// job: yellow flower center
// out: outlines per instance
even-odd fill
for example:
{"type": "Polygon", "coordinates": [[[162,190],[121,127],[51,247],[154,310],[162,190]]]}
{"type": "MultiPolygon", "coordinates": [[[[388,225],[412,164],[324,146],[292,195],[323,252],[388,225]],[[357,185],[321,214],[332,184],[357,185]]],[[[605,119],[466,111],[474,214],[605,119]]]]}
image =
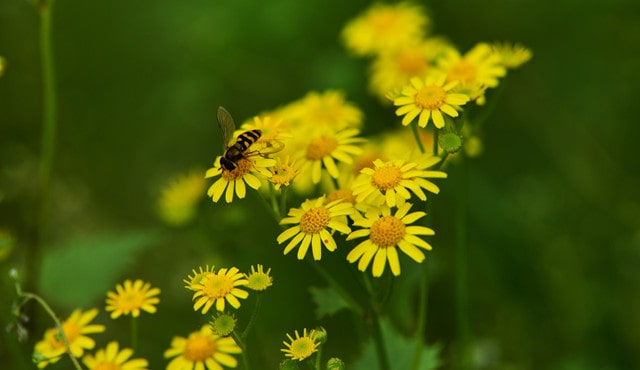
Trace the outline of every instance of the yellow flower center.
{"type": "Polygon", "coordinates": [[[91,368],[93,370],[121,370],[122,368],[118,364],[111,362],[102,362],[91,368]]]}
{"type": "Polygon", "coordinates": [[[356,203],[355,198],[352,191],[348,189],[338,189],[327,196],[326,200],[326,204],[336,200],[341,199],[352,204],[356,203]]]}
{"type": "Polygon", "coordinates": [[[237,166],[233,171],[229,171],[223,168],[222,175],[226,180],[231,181],[244,177],[248,173],[249,173],[252,167],[252,161],[246,158],[242,158],[236,162],[237,166]]]}
{"type": "Polygon", "coordinates": [[[439,108],[445,103],[446,95],[446,91],[442,87],[433,85],[423,87],[415,94],[415,102],[418,107],[423,109],[434,110],[439,108]]]}
{"type": "Polygon", "coordinates": [[[144,296],[143,292],[137,291],[130,291],[124,293],[118,297],[118,301],[116,305],[119,309],[123,311],[128,312],[134,309],[142,307],[144,303],[144,296]]]}
{"type": "Polygon", "coordinates": [[[333,152],[333,151],[338,145],[338,141],[333,137],[322,136],[315,139],[307,146],[306,158],[310,160],[320,160],[333,152]]]}
{"type": "Polygon", "coordinates": [[[380,247],[392,247],[397,245],[405,236],[405,225],[397,218],[393,216],[384,216],[374,222],[370,230],[370,240],[376,245],[380,247]]]}
{"type": "Polygon", "coordinates": [[[322,207],[313,207],[304,213],[301,218],[300,223],[300,227],[301,231],[307,234],[314,234],[318,233],[325,228],[328,224],[330,220],[330,213],[326,208],[322,207]]]}
{"type": "Polygon", "coordinates": [[[380,190],[386,190],[391,189],[395,187],[399,184],[402,179],[402,173],[399,168],[394,165],[387,165],[387,166],[376,168],[371,178],[371,182],[373,186],[380,190]]]}
{"type": "Polygon", "coordinates": [[[265,291],[268,287],[272,285],[272,281],[271,277],[263,272],[256,272],[251,274],[247,278],[248,282],[247,287],[253,290],[260,291],[265,291]]]}
{"type": "Polygon", "coordinates": [[[427,64],[425,58],[421,54],[413,52],[405,52],[398,55],[395,60],[398,69],[408,76],[422,75],[426,68],[427,68],[427,64]]]}
{"type": "Polygon", "coordinates": [[[284,185],[288,185],[298,173],[298,172],[293,166],[286,162],[278,163],[272,171],[272,175],[270,181],[275,184],[284,185]]]}
{"type": "Polygon", "coordinates": [[[291,357],[295,359],[302,360],[309,357],[316,351],[316,347],[314,341],[310,338],[305,336],[294,340],[291,344],[290,351],[291,357]]]}
{"type": "Polygon", "coordinates": [[[448,71],[447,81],[453,81],[458,80],[462,84],[467,84],[472,82],[476,80],[477,76],[477,69],[475,65],[466,61],[461,60],[448,71]]]}
{"type": "Polygon", "coordinates": [[[183,356],[187,360],[191,362],[204,362],[208,358],[212,356],[217,351],[217,347],[215,341],[211,338],[207,336],[198,333],[190,336],[187,341],[185,347],[183,356]]]}
{"type": "Polygon", "coordinates": [[[234,287],[234,282],[228,277],[224,275],[212,275],[203,283],[203,293],[207,296],[213,298],[222,298],[231,292],[234,287]]]}

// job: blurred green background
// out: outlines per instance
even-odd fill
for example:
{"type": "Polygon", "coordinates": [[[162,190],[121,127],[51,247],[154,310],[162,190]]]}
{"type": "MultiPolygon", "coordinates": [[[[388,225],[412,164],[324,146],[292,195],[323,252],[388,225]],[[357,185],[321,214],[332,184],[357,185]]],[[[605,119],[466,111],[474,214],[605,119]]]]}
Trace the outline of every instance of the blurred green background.
{"type": "MultiPolygon", "coordinates": [[[[371,3],[362,1],[145,1],[57,1],[54,12],[54,40],[59,109],[59,125],[54,167],[51,224],[40,292],[64,318],[75,308],[103,307],[105,293],[126,278],[142,278],[163,289],[158,314],[142,316],[140,355],[149,358],[152,369],[167,366],[161,355],[174,335],[187,335],[203,321],[200,314],[194,313],[182,280],[193,268],[208,263],[245,269],[258,262],[273,268],[275,284],[266,296],[254,336],[250,340],[255,362],[274,369],[281,358],[279,350],[287,332],[317,325],[307,287],[325,283],[291,256],[283,256],[274,239],[279,229],[255,197],[230,205],[203,200],[197,221],[176,230],[162,226],[154,210],[159,191],[172,176],[196,168],[207,168],[222,149],[214,117],[217,105],[224,105],[239,121],[299,98],[311,90],[340,89],[365,112],[366,134],[376,133],[394,114],[366,92],[367,61],[350,57],[338,40],[341,27],[371,3]]],[[[483,131],[485,154],[469,162],[470,261],[471,325],[479,369],[631,369],[640,367],[640,169],[636,89],[640,84],[640,3],[636,1],[475,1],[425,2],[433,20],[433,33],[447,36],[464,51],[479,41],[518,41],[531,48],[535,56],[528,64],[509,74],[497,107],[483,131]]],[[[6,326],[14,293],[6,272],[29,256],[22,254],[31,230],[42,117],[37,12],[27,1],[3,0],[0,4],[0,55],[8,60],[4,76],[0,77],[0,226],[13,234],[18,243],[13,255],[1,262],[0,318],[6,326]]],[[[435,250],[429,254],[432,270],[427,342],[442,344],[443,368],[448,368],[454,337],[454,231],[455,177],[461,175],[453,169],[434,205],[435,250]]],[[[358,355],[351,314],[342,312],[318,322],[335,334],[324,352],[351,361],[358,355]]],[[[29,368],[31,346],[50,324],[45,316],[39,316],[40,329],[25,346],[3,331],[0,356],[10,369],[29,368]]],[[[97,321],[108,325],[108,332],[98,337],[100,345],[112,338],[127,338],[128,320],[110,321],[103,312],[97,321]]]]}

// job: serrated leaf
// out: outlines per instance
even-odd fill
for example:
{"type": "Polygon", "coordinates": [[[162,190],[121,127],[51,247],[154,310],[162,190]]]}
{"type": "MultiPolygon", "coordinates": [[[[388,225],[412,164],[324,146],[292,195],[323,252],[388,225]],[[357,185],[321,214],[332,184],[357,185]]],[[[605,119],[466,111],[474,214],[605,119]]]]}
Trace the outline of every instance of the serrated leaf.
{"type": "Polygon", "coordinates": [[[339,311],[348,307],[348,303],[333,289],[329,287],[327,288],[318,288],[313,286],[309,288],[313,300],[316,305],[316,317],[320,319],[325,316],[334,314],[339,311]]]}
{"type": "Polygon", "coordinates": [[[130,264],[135,261],[134,254],[152,242],[157,236],[157,232],[143,231],[134,231],[122,234],[94,236],[90,238],[70,241],[46,253],[43,259],[40,284],[42,295],[55,302],[73,307],[80,307],[85,306],[96,299],[100,295],[105,295],[108,290],[114,289],[117,277],[130,264]]]}
{"type": "MultiPolygon", "coordinates": [[[[394,329],[388,321],[382,319],[381,324],[381,328],[391,368],[401,370],[412,368],[415,348],[415,343],[413,339],[404,337],[394,329]]],[[[369,340],[365,346],[361,357],[349,368],[355,370],[375,370],[380,369],[373,340],[369,340]]],[[[436,345],[432,346],[424,346],[422,352],[418,369],[423,370],[430,370],[435,369],[441,365],[439,358],[440,347],[436,345]]]]}

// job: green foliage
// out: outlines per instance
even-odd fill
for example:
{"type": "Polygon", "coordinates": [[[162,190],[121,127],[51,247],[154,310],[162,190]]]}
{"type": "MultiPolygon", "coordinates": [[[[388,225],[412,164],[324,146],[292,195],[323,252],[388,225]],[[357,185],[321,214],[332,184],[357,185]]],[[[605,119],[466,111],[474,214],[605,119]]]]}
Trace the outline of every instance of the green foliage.
{"type": "Polygon", "coordinates": [[[121,275],[129,268],[136,259],[135,254],[158,239],[158,232],[151,230],[131,231],[117,235],[113,234],[94,235],[83,239],[69,241],[45,254],[41,276],[41,284],[42,290],[51,301],[70,307],[84,307],[113,288],[121,275]]]}
{"type": "Polygon", "coordinates": [[[335,290],[330,287],[324,288],[318,288],[313,286],[309,288],[313,300],[316,306],[315,314],[318,319],[322,319],[323,317],[332,315],[341,310],[349,308],[348,304],[335,290]]]}
{"type": "MultiPolygon", "coordinates": [[[[381,323],[385,346],[389,355],[389,362],[392,369],[411,369],[414,356],[415,344],[414,339],[405,337],[396,331],[388,321],[384,320],[381,323]]],[[[349,369],[358,370],[375,370],[379,369],[378,362],[373,341],[369,341],[365,346],[360,357],[349,369]]],[[[440,352],[440,347],[436,345],[423,347],[419,366],[415,368],[422,370],[429,370],[438,368],[442,364],[439,358],[440,352]]]]}

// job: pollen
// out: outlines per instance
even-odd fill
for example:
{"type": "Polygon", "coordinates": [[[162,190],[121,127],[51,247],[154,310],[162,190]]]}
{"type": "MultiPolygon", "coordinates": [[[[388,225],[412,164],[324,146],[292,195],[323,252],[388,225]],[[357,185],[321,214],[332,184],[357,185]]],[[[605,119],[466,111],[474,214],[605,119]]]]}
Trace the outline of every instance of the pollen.
{"type": "Polygon", "coordinates": [[[204,282],[203,287],[203,293],[207,296],[213,298],[222,298],[231,292],[234,287],[234,283],[231,279],[226,276],[222,275],[212,275],[204,282]]]}
{"type": "Polygon", "coordinates": [[[338,145],[338,141],[335,137],[322,136],[315,139],[308,145],[307,149],[306,158],[310,160],[320,160],[332,153],[336,149],[338,145]]]}
{"type": "Polygon", "coordinates": [[[184,351],[184,356],[186,360],[193,362],[203,362],[211,356],[217,351],[217,347],[214,340],[206,336],[200,334],[189,336],[184,351]]]}
{"type": "Polygon", "coordinates": [[[222,177],[224,177],[227,181],[231,181],[242,178],[248,173],[249,173],[252,167],[253,163],[250,159],[246,158],[242,158],[236,162],[237,166],[234,170],[229,171],[224,168],[222,172],[222,177]]]}
{"type": "Polygon", "coordinates": [[[311,208],[303,214],[300,220],[300,227],[301,231],[307,234],[317,234],[322,230],[326,228],[330,221],[330,213],[326,208],[322,207],[314,207],[311,208]]]}
{"type": "Polygon", "coordinates": [[[447,81],[452,81],[459,80],[462,84],[466,84],[476,80],[477,76],[477,69],[475,65],[466,61],[461,60],[454,66],[448,71],[447,81]]]}
{"type": "Polygon", "coordinates": [[[424,86],[416,93],[415,97],[415,101],[417,106],[422,109],[434,110],[439,108],[445,103],[446,95],[446,91],[442,87],[438,86],[424,86]]]}
{"type": "Polygon", "coordinates": [[[402,179],[402,173],[400,169],[396,166],[392,165],[388,165],[383,167],[377,168],[371,177],[371,182],[373,186],[380,190],[386,190],[395,188],[399,184],[402,179]]]}
{"type": "Polygon", "coordinates": [[[397,245],[405,236],[405,226],[400,219],[393,216],[384,216],[374,222],[370,230],[370,240],[376,245],[380,247],[392,247],[397,245]]]}

